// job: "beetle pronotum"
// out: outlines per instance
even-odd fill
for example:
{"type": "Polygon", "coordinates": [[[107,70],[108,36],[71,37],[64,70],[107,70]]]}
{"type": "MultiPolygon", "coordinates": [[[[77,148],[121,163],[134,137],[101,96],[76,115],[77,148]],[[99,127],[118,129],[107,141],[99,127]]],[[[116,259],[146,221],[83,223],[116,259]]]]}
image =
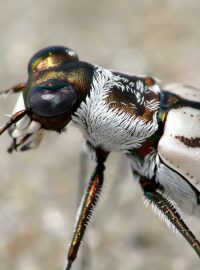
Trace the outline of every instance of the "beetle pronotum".
{"type": "Polygon", "coordinates": [[[29,77],[27,82],[19,84],[1,93],[17,93],[21,92],[12,116],[8,122],[1,128],[0,135],[7,129],[13,139],[8,151],[19,150],[24,151],[38,146],[42,137],[43,130],[50,130],[62,132],[70,121],[82,131],[88,148],[97,164],[81,203],[73,237],[68,254],[68,262],[65,269],[69,270],[76,257],[89,220],[100,196],[104,178],[103,174],[105,167],[105,162],[110,152],[117,151],[123,152],[130,161],[132,170],[142,189],[146,200],[164,219],[166,223],[181,233],[200,257],[200,243],[182,220],[176,208],[176,204],[183,210],[200,217],[200,91],[194,88],[177,84],[161,87],[155,79],[147,76],[136,76],[103,69],[99,67],[79,60],[77,54],[72,50],[65,47],[56,46],[43,49],[34,55],[31,59],[28,66],[29,77]]]}

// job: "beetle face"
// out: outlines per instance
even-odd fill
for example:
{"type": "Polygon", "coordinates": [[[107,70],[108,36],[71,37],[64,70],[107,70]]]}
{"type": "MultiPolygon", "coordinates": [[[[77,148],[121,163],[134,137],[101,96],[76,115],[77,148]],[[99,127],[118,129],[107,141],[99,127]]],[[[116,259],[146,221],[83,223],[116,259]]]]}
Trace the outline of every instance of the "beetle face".
{"type": "Polygon", "coordinates": [[[56,46],[43,49],[34,55],[31,59],[28,66],[29,78],[27,89],[23,92],[25,106],[32,118],[36,120],[42,124],[44,128],[54,130],[59,130],[63,129],[70,119],[73,108],[78,98],[78,93],[74,86],[68,82],[64,75],[64,67],[70,62],[78,61],[78,58],[75,52],[65,47],[56,46]],[[60,76],[61,72],[63,76],[60,76]]]}
{"type": "MultiPolygon", "coordinates": [[[[21,83],[8,90],[4,91],[4,93],[15,93],[22,92],[20,102],[16,104],[16,109],[10,119],[0,130],[0,134],[22,119],[19,125],[15,125],[20,127],[25,125],[22,118],[26,115],[25,119],[29,118],[29,122],[35,121],[37,122],[36,126],[42,128],[50,130],[54,130],[59,132],[64,129],[71,119],[72,115],[76,110],[80,104],[86,97],[89,93],[91,86],[94,70],[94,66],[85,62],[79,61],[77,54],[72,50],[66,47],[58,46],[54,46],[43,49],[36,53],[29,62],[28,67],[28,73],[29,77],[27,83],[21,83]]],[[[24,131],[16,131],[12,136],[13,138],[21,136],[22,133],[33,133],[31,128],[24,131]]]]}

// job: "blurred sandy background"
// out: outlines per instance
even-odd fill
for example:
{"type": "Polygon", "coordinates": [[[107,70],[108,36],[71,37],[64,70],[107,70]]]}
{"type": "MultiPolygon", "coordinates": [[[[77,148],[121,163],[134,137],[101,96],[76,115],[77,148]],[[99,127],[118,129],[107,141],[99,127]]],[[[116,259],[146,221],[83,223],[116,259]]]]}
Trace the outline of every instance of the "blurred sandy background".
{"type": "MultiPolygon", "coordinates": [[[[0,86],[2,90],[27,79],[27,64],[32,54],[41,48],[51,45],[64,45],[75,49],[81,59],[108,68],[135,73],[145,73],[152,74],[167,83],[176,81],[200,87],[200,33],[199,29],[200,17],[200,2],[195,0],[186,1],[180,0],[161,1],[157,0],[142,1],[124,0],[103,0],[99,1],[89,0],[78,1],[58,0],[20,0],[16,1],[0,0],[0,35],[1,39],[0,50],[0,86]]],[[[1,175],[0,186],[0,270],[61,270],[64,264],[67,248],[72,235],[78,197],[79,158],[81,146],[81,134],[71,126],[67,135],[47,134],[39,150],[10,155],[5,152],[10,140],[7,134],[2,136],[0,142],[0,171],[1,175]]],[[[133,181],[126,160],[118,154],[113,154],[109,159],[107,167],[105,188],[94,218],[86,237],[89,244],[83,244],[81,250],[87,256],[85,269],[80,255],[72,269],[119,270],[153,270],[157,269],[168,270],[199,270],[199,260],[186,241],[172,234],[167,228],[154,214],[150,208],[146,209],[143,205],[142,194],[137,184],[133,181]]],[[[17,97],[13,96],[6,100],[0,100],[1,124],[5,121],[4,113],[10,113],[17,97]]],[[[200,239],[199,220],[186,217],[187,222],[200,239]]]]}

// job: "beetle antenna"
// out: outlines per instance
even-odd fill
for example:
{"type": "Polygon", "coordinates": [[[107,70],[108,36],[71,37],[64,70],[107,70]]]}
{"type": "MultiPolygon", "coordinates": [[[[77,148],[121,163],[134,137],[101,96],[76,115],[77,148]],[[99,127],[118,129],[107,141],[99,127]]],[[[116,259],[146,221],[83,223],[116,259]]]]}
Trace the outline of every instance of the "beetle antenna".
{"type": "Polygon", "coordinates": [[[3,91],[0,92],[0,96],[4,96],[14,93],[18,93],[22,91],[27,87],[27,83],[20,83],[16,85],[9,89],[7,89],[3,91]]]}
{"type": "Polygon", "coordinates": [[[10,89],[6,89],[6,90],[0,92],[0,96],[5,96],[9,95],[13,93],[13,89],[11,87],[10,89]]]}
{"type": "Polygon", "coordinates": [[[14,114],[8,122],[0,128],[0,135],[5,131],[11,126],[15,123],[19,121],[23,116],[27,115],[28,111],[27,108],[26,110],[22,110],[14,114]]]}

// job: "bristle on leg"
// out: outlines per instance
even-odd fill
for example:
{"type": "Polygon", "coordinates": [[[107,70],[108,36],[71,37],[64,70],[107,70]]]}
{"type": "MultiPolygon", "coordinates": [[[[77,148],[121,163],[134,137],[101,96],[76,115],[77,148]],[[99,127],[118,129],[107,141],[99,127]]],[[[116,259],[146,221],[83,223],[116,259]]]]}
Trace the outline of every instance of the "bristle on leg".
{"type": "Polygon", "coordinates": [[[161,219],[164,219],[167,225],[172,228],[174,232],[178,231],[187,241],[193,248],[199,257],[200,257],[200,243],[184,222],[178,212],[176,208],[168,197],[167,197],[163,194],[157,191],[144,191],[144,196],[149,200],[151,205],[152,205],[154,212],[158,213],[161,219]]]}
{"type": "MultiPolygon", "coordinates": [[[[168,228],[172,230],[176,235],[181,236],[181,234],[177,228],[175,226],[170,220],[161,210],[154,202],[150,200],[145,196],[144,197],[144,203],[145,207],[147,207],[151,206],[152,209],[154,213],[158,216],[160,220],[166,224],[168,228]]],[[[170,205],[171,203],[171,206],[175,207],[174,203],[172,202],[170,198],[169,198],[165,195],[163,195],[169,203],[170,205]]]]}

